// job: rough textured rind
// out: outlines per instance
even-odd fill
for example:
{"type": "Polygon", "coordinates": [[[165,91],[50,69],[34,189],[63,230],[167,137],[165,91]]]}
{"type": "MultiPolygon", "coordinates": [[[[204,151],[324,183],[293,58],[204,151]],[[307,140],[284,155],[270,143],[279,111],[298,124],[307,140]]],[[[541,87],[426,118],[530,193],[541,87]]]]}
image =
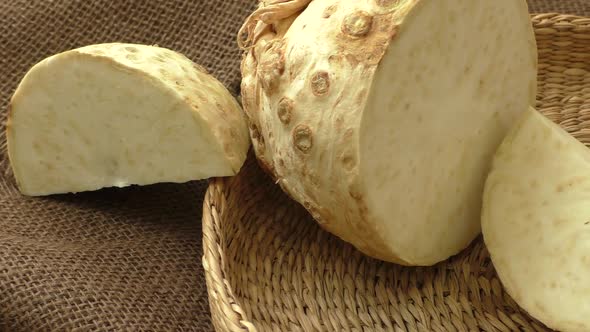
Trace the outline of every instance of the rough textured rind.
{"type": "MultiPolygon", "coordinates": [[[[323,1],[294,0],[290,1],[263,1],[256,12],[251,15],[240,33],[239,42],[247,50],[242,63],[242,99],[248,119],[255,152],[261,165],[289,195],[304,206],[323,227],[373,257],[408,265],[430,265],[440,258],[418,261],[409,261],[393,252],[387,245],[389,241],[375,223],[373,212],[367,202],[367,188],[360,176],[360,132],[363,115],[379,65],[408,17],[425,3],[417,0],[383,1],[370,0],[354,1],[327,0],[323,1]]],[[[533,102],[535,87],[531,86],[531,90],[522,97],[533,102]]],[[[523,1],[523,17],[530,26],[523,1]]],[[[531,27],[529,28],[533,46],[534,40],[531,27]]],[[[460,1],[443,1],[450,5],[460,1]]]]}
{"type": "MultiPolygon", "coordinates": [[[[179,53],[161,47],[131,44],[113,43],[86,46],[52,56],[36,64],[27,74],[12,97],[7,129],[8,150],[13,171],[23,194],[33,195],[94,190],[103,187],[162,182],[181,182],[209,177],[234,175],[239,171],[246,157],[250,144],[245,119],[240,106],[225,87],[201,67],[179,53]],[[117,174],[121,160],[101,161],[113,164],[112,169],[103,174],[92,174],[100,179],[87,182],[82,178],[78,183],[71,179],[73,186],[69,188],[62,184],[67,171],[64,167],[62,175],[48,176],[55,184],[49,184],[41,179],[32,180],[33,176],[38,177],[39,169],[32,160],[47,164],[48,171],[59,172],[59,162],[63,156],[56,157],[56,161],[43,159],[37,151],[43,151],[43,144],[52,144],[60,151],[69,150],[68,142],[48,142],[53,138],[57,139],[56,132],[43,134],[50,140],[36,144],[42,146],[27,146],[27,141],[47,125],[47,117],[36,119],[32,98],[42,99],[39,103],[53,109],[52,103],[68,102],[68,94],[53,95],[42,92],[49,80],[54,80],[57,86],[70,77],[63,77],[59,68],[65,68],[73,73],[87,65],[100,67],[126,79],[133,79],[158,92],[172,106],[171,110],[153,109],[154,114],[160,114],[162,121],[168,117],[166,111],[177,119],[177,112],[187,112],[190,116],[183,117],[190,122],[171,124],[178,126],[193,126],[204,141],[200,142],[188,139],[180,143],[187,148],[201,144],[207,146],[206,150],[214,154],[219,165],[217,171],[196,171],[200,167],[191,161],[192,172],[188,169],[189,155],[184,160],[168,160],[168,167],[180,166],[185,170],[169,176],[164,169],[136,180],[123,180],[129,174],[117,174]],[[123,178],[119,184],[108,178],[123,178]],[[35,158],[26,157],[29,153],[37,154],[35,158]],[[37,120],[38,131],[32,128],[37,120]],[[20,128],[16,123],[22,118],[20,128]]],[[[64,135],[72,131],[84,134],[96,133],[94,140],[104,140],[97,135],[109,135],[110,126],[133,127],[133,117],[140,120],[141,114],[129,114],[125,120],[131,122],[107,124],[108,128],[99,128],[91,123],[86,123],[84,129],[68,127],[69,123],[54,123],[50,127],[63,128],[64,135]]],[[[134,132],[130,128],[120,138],[122,143],[128,137],[146,136],[145,143],[154,145],[149,154],[132,161],[140,164],[151,163],[158,152],[157,146],[170,135],[175,135],[171,126],[164,132],[158,132],[156,137],[147,136],[147,132],[134,132]]],[[[95,99],[105,103],[114,103],[107,90],[128,89],[132,92],[133,87],[121,87],[113,86],[95,90],[85,86],[89,94],[100,93],[105,95],[95,99]]],[[[84,142],[88,151],[97,148],[88,138],[84,142]]],[[[81,114],[78,119],[71,119],[78,125],[86,121],[81,114]]],[[[211,156],[202,155],[202,165],[206,164],[211,156]]],[[[94,76],[80,84],[93,84],[94,76]]],[[[130,96],[123,101],[132,103],[134,97],[130,96]]],[[[139,147],[128,146],[132,154],[139,147]]],[[[59,117],[60,111],[51,109],[55,114],[59,117]]],[[[79,91],[72,91],[73,96],[79,91]]],[[[190,156],[192,160],[197,156],[190,156]]]]}
{"type": "Polygon", "coordinates": [[[512,298],[529,313],[551,328],[566,332],[590,331],[590,152],[587,147],[550,120],[531,108],[514,127],[508,135],[496,154],[491,172],[486,183],[482,216],[482,228],[485,242],[501,281],[512,298]]]}

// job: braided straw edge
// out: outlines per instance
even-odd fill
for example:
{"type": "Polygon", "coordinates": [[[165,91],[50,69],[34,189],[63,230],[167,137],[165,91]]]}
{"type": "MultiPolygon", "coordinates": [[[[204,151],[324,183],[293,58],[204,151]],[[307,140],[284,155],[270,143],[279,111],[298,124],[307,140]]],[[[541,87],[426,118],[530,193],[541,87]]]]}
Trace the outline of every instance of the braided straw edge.
{"type": "MultiPolygon", "coordinates": [[[[234,181],[233,178],[216,178],[210,180],[208,188],[204,198],[202,222],[203,232],[203,253],[202,261],[205,271],[209,301],[213,324],[217,331],[257,332],[255,325],[249,320],[232,290],[226,273],[225,254],[221,229],[223,227],[221,217],[227,209],[232,208],[227,206],[228,195],[234,181]]],[[[556,13],[544,13],[542,14],[532,14],[531,19],[535,32],[552,26],[561,21],[589,20],[586,17],[556,13]]]]}
{"type": "Polygon", "coordinates": [[[253,323],[249,321],[240,305],[236,300],[225,272],[225,254],[220,234],[221,222],[220,217],[227,207],[226,189],[231,187],[232,178],[216,178],[211,180],[204,199],[202,224],[203,230],[203,255],[202,262],[205,273],[210,308],[212,317],[212,321],[216,331],[239,331],[258,332],[253,323]]]}

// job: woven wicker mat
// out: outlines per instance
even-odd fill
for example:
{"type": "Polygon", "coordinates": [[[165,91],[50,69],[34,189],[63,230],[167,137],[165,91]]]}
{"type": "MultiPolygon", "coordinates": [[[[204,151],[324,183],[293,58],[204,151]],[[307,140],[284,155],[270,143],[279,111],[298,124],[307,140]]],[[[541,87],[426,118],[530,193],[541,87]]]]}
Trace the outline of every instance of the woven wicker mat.
{"type": "MultiPolygon", "coordinates": [[[[90,193],[35,199],[22,197],[16,190],[11,176],[7,173],[0,177],[0,331],[145,330],[167,331],[172,330],[212,331],[201,261],[201,206],[206,183],[197,182],[180,185],[163,184],[139,188],[111,189],[90,193]]],[[[239,54],[234,42],[234,36],[241,22],[254,6],[254,0],[164,0],[154,1],[132,0],[0,0],[0,120],[4,120],[7,101],[27,69],[36,62],[49,55],[86,44],[117,41],[156,44],[182,52],[209,69],[237,96],[239,85],[239,54]]],[[[531,0],[531,12],[557,12],[590,15],[590,0],[531,0]]],[[[0,162],[6,166],[6,157],[0,154],[0,162]]],[[[2,135],[0,147],[5,144],[2,135]]]]}

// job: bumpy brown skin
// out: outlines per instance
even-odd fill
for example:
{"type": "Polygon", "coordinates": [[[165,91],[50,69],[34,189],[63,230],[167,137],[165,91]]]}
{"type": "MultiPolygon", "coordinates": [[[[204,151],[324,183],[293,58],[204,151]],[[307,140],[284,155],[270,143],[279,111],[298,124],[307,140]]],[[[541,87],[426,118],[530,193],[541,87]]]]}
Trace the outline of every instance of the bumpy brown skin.
{"type": "Polygon", "coordinates": [[[358,138],[361,118],[376,69],[403,19],[419,0],[362,0],[354,1],[332,0],[313,1],[309,0],[275,0],[261,3],[257,11],[249,17],[240,34],[240,42],[246,51],[242,64],[242,101],[248,119],[255,152],[261,165],[291,197],[302,204],[323,228],[335,234],[370,256],[403,264],[408,263],[382,249],[385,241],[369,221],[370,217],[360,186],[358,138]]]}

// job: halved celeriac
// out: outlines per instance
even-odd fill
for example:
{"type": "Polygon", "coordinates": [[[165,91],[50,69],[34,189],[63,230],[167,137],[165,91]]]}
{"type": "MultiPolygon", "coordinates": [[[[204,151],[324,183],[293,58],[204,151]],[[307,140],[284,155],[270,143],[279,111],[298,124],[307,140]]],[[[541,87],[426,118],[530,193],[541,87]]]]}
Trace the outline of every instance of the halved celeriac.
{"type": "Polygon", "coordinates": [[[379,1],[371,0],[271,0],[264,1],[245,23],[241,36],[246,52],[242,65],[242,93],[244,110],[248,116],[253,146],[259,161],[289,195],[305,207],[321,226],[372,257],[406,265],[432,265],[460,252],[480,233],[481,197],[486,176],[494,153],[512,124],[536,100],[537,50],[526,1],[422,0],[379,1]]]}
{"type": "Polygon", "coordinates": [[[217,176],[229,176],[237,173],[244,161],[250,144],[246,124],[239,104],[221,83],[183,55],[167,49],[153,46],[114,43],[88,46],[51,56],[34,66],[26,75],[13,96],[7,126],[8,149],[12,168],[22,194],[41,195],[96,190],[104,187],[153,184],[159,182],[183,182],[217,176]]]}

